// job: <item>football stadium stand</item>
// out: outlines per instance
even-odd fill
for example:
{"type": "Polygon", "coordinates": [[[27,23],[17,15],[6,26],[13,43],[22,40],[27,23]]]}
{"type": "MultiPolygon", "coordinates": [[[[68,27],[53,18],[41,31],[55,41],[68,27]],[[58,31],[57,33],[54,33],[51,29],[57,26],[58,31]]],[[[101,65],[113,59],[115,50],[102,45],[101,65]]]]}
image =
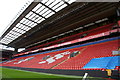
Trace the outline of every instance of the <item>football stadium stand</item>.
{"type": "MultiPolygon", "coordinates": [[[[81,73],[81,74],[86,72],[83,71],[86,71],[92,75],[90,76],[104,77],[105,75],[110,76],[117,76],[113,74],[115,73],[117,74],[119,73],[120,67],[120,20],[120,7],[119,3],[113,3],[115,2],[109,3],[95,3],[83,2],[79,3],[73,2],[68,2],[72,0],[60,0],[60,2],[56,4],[56,5],[62,2],[63,4],[57,6],[63,6],[60,8],[54,8],[55,5],[50,7],[50,5],[55,2],[50,3],[45,2],[43,0],[40,2],[32,2],[28,7],[16,21],[11,26],[2,36],[2,40],[4,40],[5,36],[9,36],[11,30],[15,28],[18,28],[22,30],[21,27],[16,27],[17,24],[22,24],[22,25],[30,27],[30,30],[26,30],[25,34],[22,34],[18,37],[11,41],[6,42],[7,44],[4,41],[2,44],[14,47],[15,47],[15,51],[10,58],[8,58],[0,63],[0,66],[7,67],[23,69],[25,69],[47,71],[51,71],[51,73],[55,73],[55,69],[56,70],[60,73],[64,74],[63,71],[73,71],[72,75],[75,75],[81,73]],[[23,47],[26,49],[21,52],[16,52],[18,48],[22,48],[23,47]],[[45,14],[44,12],[40,14],[39,14],[42,9],[42,7],[46,9],[46,10],[45,14]],[[33,24],[34,22],[35,27],[28,25],[28,24],[30,20],[33,24]],[[27,14],[36,15],[39,17],[32,18],[29,17],[31,16],[27,14]],[[93,71],[97,72],[101,75],[95,74],[94,75],[92,71],[93,71]],[[22,20],[28,20],[28,23],[23,23],[26,22],[22,20]],[[36,19],[41,18],[37,23],[36,19]],[[47,12],[48,11],[50,11],[50,13],[47,12]],[[78,71],[78,73],[74,72],[78,71]],[[50,14],[51,13],[51,15],[47,15],[50,14]]],[[[65,72],[65,74],[69,74],[69,72],[65,72]]]]}
{"type": "MultiPolygon", "coordinates": [[[[101,66],[103,65],[105,66],[105,63],[106,63],[106,65],[108,64],[108,62],[110,62],[111,58],[113,57],[113,59],[112,60],[116,60],[116,63],[115,63],[112,65],[112,63],[109,63],[109,64],[111,64],[111,65],[108,66],[113,66],[114,64],[116,64],[114,67],[112,67],[112,69],[115,69],[115,67],[120,65],[117,65],[117,61],[119,60],[119,57],[116,57],[114,58],[113,56],[116,56],[112,54],[112,51],[114,51],[114,50],[118,50],[118,43],[119,43],[119,40],[116,40],[119,39],[120,37],[115,37],[115,38],[107,39],[107,40],[106,39],[101,41],[97,41],[97,42],[91,42],[91,43],[87,43],[82,45],[76,45],[77,46],[67,47],[67,48],[62,48],[62,49],[54,50],[49,52],[49,51],[43,53],[39,53],[35,55],[35,54],[31,56],[29,55],[30,56],[20,57],[20,58],[17,58],[13,60],[11,62],[7,62],[3,64],[3,66],[29,67],[28,68],[43,68],[43,69],[51,69],[52,68],[52,69],[72,69],[75,70],[76,68],[78,71],[79,69],[87,69],[88,67],[87,67],[87,64],[89,66],[89,65],[93,65],[94,67],[91,67],[91,69],[95,68],[95,69],[108,69],[107,66],[106,67],[98,67],[100,65],[101,66]],[[70,54],[76,51],[79,51],[80,52],[80,54],[78,54],[75,56],[70,58],[70,54]],[[107,61],[107,62],[105,62],[102,64],[102,62],[101,62],[101,64],[95,65],[94,60],[96,63],[99,62],[99,60],[102,60],[102,61],[107,61]],[[45,57],[45,56],[49,55],[50,57],[45,60],[43,60],[43,57],[45,57]],[[115,40],[112,40],[112,39],[115,39],[115,40]],[[91,63],[94,63],[94,64],[91,64],[91,63]],[[30,65],[33,64],[33,65],[30,65]],[[111,40],[109,41],[109,40],[111,40]],[[80,46],[82,46],[80,47],[80,46]],[[90,60],[92,60],[90,61],[90,60]],[[102,59],[103,59],[103,60],[102,59]],[[96,60],[96,61],[95,60],[96,60]],[[98,60],[98,61],[97,60],[98,60]],[[70,64],[71,63],[71,64],[70,64]],[[86,65],[86,66],[85,66],[86,65]],[[84,67],[85,66],[85,67],[84,67]]],[[[111,69],[110,67],[109,69],[111,69]]]]}

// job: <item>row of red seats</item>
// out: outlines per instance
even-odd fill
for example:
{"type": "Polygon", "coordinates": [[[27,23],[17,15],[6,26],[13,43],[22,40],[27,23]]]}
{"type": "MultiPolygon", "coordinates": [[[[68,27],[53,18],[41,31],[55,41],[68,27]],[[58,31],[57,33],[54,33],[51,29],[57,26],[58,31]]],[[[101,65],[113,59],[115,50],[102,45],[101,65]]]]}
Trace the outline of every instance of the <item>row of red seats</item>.
{"type": "MultiPolygon", "coordinates": [[[[44,63],[44,64],[39,64],[39,62],[40,62],[45,60],[43,60],[43,57],[47,56],[48,54],[49,56],[54,57],[56,55],[67,51],[58,51],[58,52],[46,53],[46,54],[38,54],[39,55],[27,56],[27,57],[21,57],[16,59],[10,60],[14,62],[6,62],[6,63],[3,63],[3,66],[16,66],[16,67],[26,67],[26,68],[44,68],[44,69],[48,69],[61,62],[68,58],[69,55],[65,55],[65,56],[59,59],[58,59],[54,62],[49,64],[48,63],[44,63]],[[18,63],[20,60],[24,60],[31,57],[33,57],[33,59],[32,60],[25,61],[18,64],[15,64],[15,63],[18,63]]],[[[68,51],[68,50],[67,50],[68,51]]]]}
{"type": "Polygon", "coordinates": [[[83,66],[84,67],[91,59],[96,58],[104,57],[113,56],[112,53],[113,50],[117,50],[118,48],[118,40],[114,41],[103,43],[93,45],[89,46],[86,46],[86,48],[82,53],[75,57],[73,57],[73,58],[68,60],[62,64],[61,64],[58,66],[53,69],[78,69],[76,68],[77,66],[79,70],[80,68],[81,70],[83,66]],[[69,64],[70,63],[72,64],[69,64]]]}
{"type": "MultiPolygon", "coordinates": [[[[82,66],[83,68],[91,59],[95,58],[104,57],[113,56],[112,53],[113,50],[117,50],[118,48],[118,42],[120,41],[116,40],[115,41],[111,41],[97,44],[87,46],[71,49],[60,51],[54,52],[43,54],[34,55],[25,57],[22,57],[11,60],[13,62],[7,62],[3,63],[2,67],[3,66],[14,66],[19,67],[34,68],[49,69],[67,69],[78,70],[82,70],[82,66]],[[65,56],[57,60],[52,63],[48,64],[48,63],[39,64],[39,62],[44,61],[43,58],[44,57],[48,55],[52,57],[53,57],[58,54],[65,52],[68,51],[71,53],[75,51],[81,51],[79,52],[81,53],[76,56],[71,58],[67,58],[69,57],[69,55],[65,55],[65,56]],[[33,58],[33,59],[21,62],[22,63],[16,64],[14,64],[19,62],[19,61],[27,59],[28,58],[33,58]],[[62,62],[64,63],[61,63],[62,62]]],[[[101,70],[100,68],[99,70],[101,70]]]]}

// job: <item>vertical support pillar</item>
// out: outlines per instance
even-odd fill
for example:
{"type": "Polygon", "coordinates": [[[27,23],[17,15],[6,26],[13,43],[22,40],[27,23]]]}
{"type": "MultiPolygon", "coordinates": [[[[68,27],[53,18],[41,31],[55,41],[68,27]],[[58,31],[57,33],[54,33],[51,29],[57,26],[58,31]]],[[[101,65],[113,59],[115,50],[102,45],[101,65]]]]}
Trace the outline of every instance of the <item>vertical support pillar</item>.
{"type": "Polygon", "coordinates": [[[117,15],[118,25],[120,28],[120,7],[117,7],[116,10],[117,15]]]}
{"type": "Polygon", "coordinates": [[[120,8],[118,7],[116,11],[117,12],[117,16],[120,17],[120,8]]]}
{"type": "Polygon", "coordinates": [[[18,48],[15,48],[13,55],[18,53],[18,48]]]}
{"type": "Polygon", "coordinates": [[[118,32],[120,32],[120,7],[118,7],[116,8],[117,18],[117,22],[118,28],[118,32]]]}

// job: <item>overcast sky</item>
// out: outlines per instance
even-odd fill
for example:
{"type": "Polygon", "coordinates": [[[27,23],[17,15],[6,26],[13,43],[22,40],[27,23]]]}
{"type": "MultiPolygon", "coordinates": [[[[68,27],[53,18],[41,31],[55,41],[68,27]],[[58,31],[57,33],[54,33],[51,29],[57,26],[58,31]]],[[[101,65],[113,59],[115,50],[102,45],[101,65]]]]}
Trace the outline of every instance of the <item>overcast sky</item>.
{"type": "Polygon", "coordinates": [[[21,9],[28,1],[31,1],[29,0],[1,0],[0,3],[0,37],[7,26],[10,22],[21,9]]]}

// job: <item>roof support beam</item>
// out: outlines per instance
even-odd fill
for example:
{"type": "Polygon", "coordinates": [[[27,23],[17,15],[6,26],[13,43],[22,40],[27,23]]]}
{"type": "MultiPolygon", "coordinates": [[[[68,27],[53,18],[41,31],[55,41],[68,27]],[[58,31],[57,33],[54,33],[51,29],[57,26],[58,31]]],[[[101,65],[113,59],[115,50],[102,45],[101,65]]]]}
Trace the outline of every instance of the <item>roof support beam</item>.
{"type": "Polygon", "coordinates": [[[41,17],[45,19],[46,19],[46,18],[39,14],[33,11],[32,12],[41,17]]]}
{"type": "Polygon", "coordinates": [[[70,5],[69,3],[64,0],[62,0],[65,4],[70,5]]]}
{"type": "Polygon", "coordinates": [[[29,20],[30,21],[34,22],[34,23],[38,24],[38,23],[28,18],[24,17],[25,18],[29,20]]]}
{"type": "Polygon", "coordinates": [[[23,34],[14,30],[11,31],[21,34],[23,34]]]}
{"type": "Polygon", "coordinates": [[[44,4],[40,2],[40,4],[41,4],[46,7],[52,11],[56,13],[57,12],[44,4]]]}
{"type": "Polygon", "coordinates": [[[16,37],[14,37],[7,35],[9,37],[14,38],[16,37]]]}
{"type": "Polygon", "coordinates": [[[26,32],[27,31],[18,27],[15,27],[21,30],[26,32]]]}
{"type": "Polygon", "coordinates": [[[30,28],[32,28],[32,27],[22,23],[19,23],[30,28]]]}
{"type": "Polygon", "coordinates": [[[15,36],[19,36],[18,35],[10,33],[8,33],[15,36]]]}

